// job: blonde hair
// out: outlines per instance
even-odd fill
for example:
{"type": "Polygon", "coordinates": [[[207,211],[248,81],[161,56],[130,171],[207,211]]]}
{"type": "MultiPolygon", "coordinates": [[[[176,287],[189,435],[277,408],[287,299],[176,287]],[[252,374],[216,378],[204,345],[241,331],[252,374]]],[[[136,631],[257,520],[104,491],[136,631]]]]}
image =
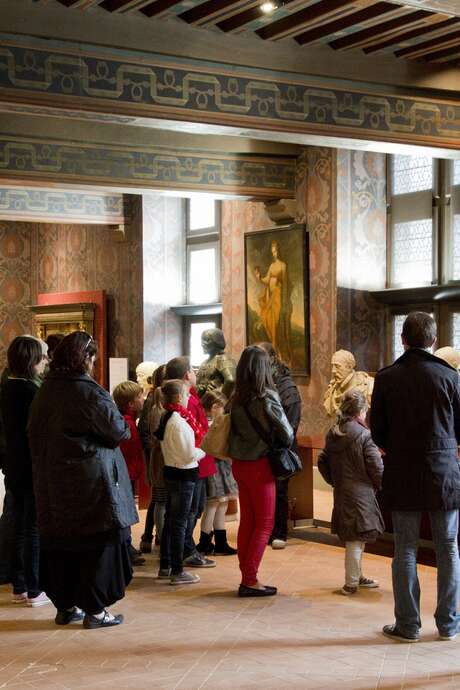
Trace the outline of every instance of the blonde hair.
{"type": "Polygon", "coordinates": [[[332,434],[339,436],[345,435],[343,428],[345,424],[358,416],[363,411],[367,411],[368,407],[366,396],[359,389],[351,389],[344,394],[336,418],[336,423],[332,429],[332,434]]]}
{"type": "Polygon", "coordinates": [[[138,383],[131,381],[126,381],[117,385],[113,391],[112,396],[118,408],[121,412],[125,411],[129,403],[134,401],[139,395],[143,394],[143,388],[138,383]]]}

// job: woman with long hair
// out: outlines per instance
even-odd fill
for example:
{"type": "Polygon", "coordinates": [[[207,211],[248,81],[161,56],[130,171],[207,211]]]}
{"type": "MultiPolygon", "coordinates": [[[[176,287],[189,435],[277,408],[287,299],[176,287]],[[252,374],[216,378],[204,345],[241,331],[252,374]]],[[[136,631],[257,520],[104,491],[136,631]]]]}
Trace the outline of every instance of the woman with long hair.
{"type": "Polygon", "coordinates": [[[265,439],[260,436],[256,427],[262,428],[275,444],[290,447],[294,439],[293,431],[284,412],[272,378],[269,355],[258,346],[249,346],[243,352],[237,367],[235,388],[231,403],[231,428],[229,442],[229,454],[233,461],[232,470],[238,485],[241,515],[237,541],[237,550],[242,578],[238,594],[243,597],[276,595],[276,587],[265,586],[258,581],[258,569],[273,528],[276,490],[275,482],[267,455],[270,449],[265,439]]]}
{"type": "Polygon", "coordinates": [[[64,625],[82,620],[85,628],[101,628],[121,624],[124,616],[110,614],[105,608],[122,598],[132,576],[127,540],[130,526],[138,521],[126,464],[118,446],[129,434],[128,426],[111,397],[91,376],[98,346],[87,332],[73,332],[65,337],[55,350],[49,373],[33,403],[28,428],[34,472],[34,485],[41,542],[40,583],[57,609],[56,625],[64,625]]]}
{"type": "Polygon", "coordinates": [[[10,344],[7,351],[8,375],[2,386],[1,397],[1,409],[6,442],[5,465],[4,470],[6,487],[12,498],[14,527],[13,556],[11,566],[11,576],[13,587],[13,603],[24,604],[34,607],[48,604],[49,600],[39,584],[39,555],[40,551],[33,486],[31,457],[27,435],[27,425],[32,402],[38,391],[42,376],[48,360],[42,349],[41,341],[31,336],[17,336],[10,344]]]}

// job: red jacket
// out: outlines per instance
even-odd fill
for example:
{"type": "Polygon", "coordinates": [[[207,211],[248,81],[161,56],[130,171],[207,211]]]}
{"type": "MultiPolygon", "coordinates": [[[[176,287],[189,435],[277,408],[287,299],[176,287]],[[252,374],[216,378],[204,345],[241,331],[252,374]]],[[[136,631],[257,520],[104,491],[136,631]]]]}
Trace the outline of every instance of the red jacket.
{"type": "MultiPolygon", "coordinates": [[[[188,410],[204,429],[206,432],[208,429],[208,422],[205,411],[201,404],[200,399],[196,390],[193,386],[190,390],[190,394],[187,407],[188,410]]],[[[204,478],[212,475],[216,473],[216,466],[214,458],[206,454],[199,462],[199,477],[204,478]]]]}
{"type": "Polygon", "coordinates": [[[144,467],[144,458],[142,445],[135,421],[134,417],[129,414],[124,414],[123,416],[129,427],[131,435],[130,439],[125,440],[120,443],[120,449],[125,459],[130,480],[137,480],[143,475],[144,467]]]}

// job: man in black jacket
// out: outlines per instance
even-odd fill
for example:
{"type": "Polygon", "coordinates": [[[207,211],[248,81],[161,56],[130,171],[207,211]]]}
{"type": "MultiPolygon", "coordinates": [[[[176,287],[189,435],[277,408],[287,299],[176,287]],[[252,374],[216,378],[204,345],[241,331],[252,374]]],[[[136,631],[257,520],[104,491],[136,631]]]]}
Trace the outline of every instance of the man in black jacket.
{"type": "Polygon", "coordinates": [[[394,364],[377,373],[373,392],[370,417],[371,434],[375,442],[384,452],[383,501],[392,512],[395,548],[392,568],[395,605],[395,625],[384,625],[383,632],[386,636],[408,642],[418,641],[421,626],[419,602],[420,592],[416,564],[417,549],[422,511],[429,511],[432,533],[437,559],[438,596],[435,619],[441,640],[452,640],[457,634],[460,617],[457,608],[460,591],[460,571],[457,540],[460,499],[460,474],[457,449],[460,442],[460,390],[458,373],[444,361],[431,354],[430,350],[436,339],[436,323],[429,314],[422,312],[411,312],[403,324],[402,339],[405,352],[394,364]]]}
{"type": "MultiPolygon", "coordinates": [[[[294,432],[294,439],[293,448],[297,449],[295,437],[301,420],[301,398],[297,387],[292,378],[289,368],[280,359],[271,343],[263,342],[257,344],[268,353],[270,359],[272,376],[286,416],[294,432]]],[[[288,486],[289,480],[283,479],[276,479],[276,501],[274,525],[269,542],[273,549],[284,549],[286,545],[288,516],[288,486]]]]}

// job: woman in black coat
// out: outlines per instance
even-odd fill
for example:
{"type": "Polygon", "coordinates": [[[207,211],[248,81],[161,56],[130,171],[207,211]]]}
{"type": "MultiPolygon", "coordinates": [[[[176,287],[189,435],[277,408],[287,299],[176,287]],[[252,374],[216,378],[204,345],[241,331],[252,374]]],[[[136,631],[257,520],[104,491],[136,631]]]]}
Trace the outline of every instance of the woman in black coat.
{"type": "Polygon", "coordinates": [[[1,410],[6,444],[4,464],[5,484],[12,508],[13,526],[13,551],[11,567],[11,578],[13,586],[13,603],[24,604],[35,607],[51,603],[39,585],[39,540],[33,488],[31,459],[26,430],[31,404],[38,390],[40,378],[48,361],[40,341],[32,336],[18,336],[10,344],[7,353],[8,371],[2,384],[1,397],[1,410]]]}
{"type": "Polygon", "coordinates": [[[34,473],[34,485],[41,542],[41,584],[57,609],[56,623],[62,625],[82,619],[85,628],[96,628],[117,625],[123,621],[123,615],[114,616],[105,609],[123,597],[132,575],[127,542],[130,526],[138,521],[125,461],[118,447],[120,441],[129,437],[129,429],[111,397],[91,376],[97,349],[95,341],[86,332],[74,332],[64,338],[55,351],[48,375],[32,405],[28,428],[34,473]]]}

